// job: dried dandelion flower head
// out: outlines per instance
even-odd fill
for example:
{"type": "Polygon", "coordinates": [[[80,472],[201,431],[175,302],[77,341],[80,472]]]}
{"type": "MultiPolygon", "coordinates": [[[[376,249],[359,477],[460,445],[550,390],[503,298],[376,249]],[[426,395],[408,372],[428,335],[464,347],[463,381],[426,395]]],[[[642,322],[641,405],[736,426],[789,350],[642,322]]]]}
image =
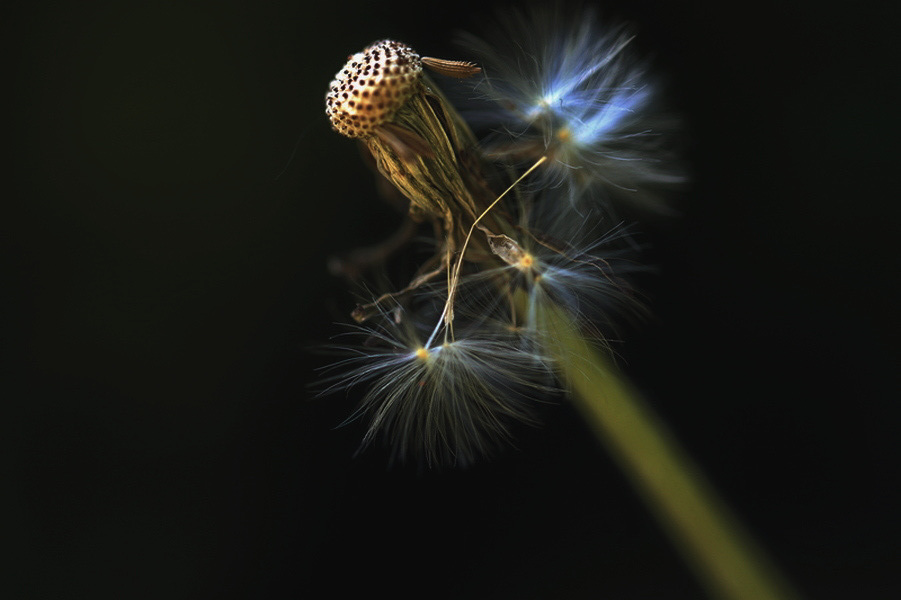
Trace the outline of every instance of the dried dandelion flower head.
{"type": "MultiPolygon", "coordinates": [[[[413,274],[409,282],[352,312],[367,343],[346,350],[352,357],[336,365],[345,371],[331,379],[330,391],[364,385],[368,388],[354,416],[370,420],[363,447],[383,436],[395,457],[421,459],[431,466],[442,463],[467,464],[494,450],[499,442],[510,441],[511,422],[531,422],[536,407],[559,390],[560,362],[553,357],[554,335],[547,331],[548,315],[564,314],[582,334],[603,345],[621,317],[645,315],[629,277],[641,268],[632,259],[633,244],[625,226],[610,222],[609,200],[619,191],[635,201],[657,199],[650,189],[670,182],[670,168],[648,116],[656,91],[643,66],[626,52],[630,39],[618,30],[598,32],[589,13],[580,18],[552,19],[539,10],[526,19],[510,12],[509,39],[468,40],[486,71],[484,78],[472,77],[482,70],[475,63],[422,56],[404,43],[384,39],[351,56],[329,86],[325,110],[335,131],[360,142],[388,186],[383,189],[408,199],[410,221],[432,223],[434,255],[413,274]],[[469,89],[492,106],[487,113],[496,136],[479,141],[468,122],[429,77],[428,71],[475,82],[469,89]]],[[[375,249],[371,263],[377,263],[387,252],[375,249]]]]}
{"type": "Polygon", "coordinates": [[[512,441],[517,425],[536,422],[541,406],[560,397],[571,399],[624,467],[716,597],[796,598],[757,554],[702,477],[613,365],[608,340],[613,318],[645,315],[629,275],[643,268],[633,260],[634,242],[623,225],[610,222],[615,202],[664,210],[659,194],[683,178],[665,140],[668,121],[657,119],[658,88],[646,65],[629,53],[632,37],[619,28],[599,27],[590,11],[533,9],[502,12],[503,26],[483,39],[470,38],[469,45],[486,71],[470,90],[489,105],[486,115],[493,135],[479,141],[468,123],[426,75],[423,66],[452,77],[468,78],[481,71],[474,63],[422,57],[400,42],[381,41],[352,56],[329,87],[325,109],[336,131],[359,142],[383,177],[383,194],[408,198],[410,223],[431,222],[435,254],[421,265],[407,285],[355,310],[353,331],[364,339],[358,346],[342,346],[345,356],[326,381],[330,392],[365,385],[361,402],[349,419],[368,420],[360,451],[378,438],[388,442],[391,458],[433,465],[468,465],[512,441]]]}
{"type": "Polygon", "coordinates": [[[351,56],[345,66],[336,75],[329,88],[326,98],[326,112],[334,129],[346,137],[357,138],[372,135],[376,127],[391,120],[399,108],[410,98],[422,76],[422,64],[420,56],[408,46],[397,41],[382,40],[351,56]]]}
{"type": "Polygon", "coordinates": [[[331,83],[326,98],[326,112],[334,129],[347,137],[358,139],[368,148],[379,170],[411,203],[411,209],[424,218],[441,218],[446,229],[454,228],[454,214],[462,210],[472,213],[476,210],[474,184],[469,176],[461,172],[462,151],[476,145],[470,130],[423,71],[424,65],[439,73],[455,77],[467,77],[479,71],[472,63],[422,57],[406,44],[391,40],[382,40],[353,55],[331,83]]]}

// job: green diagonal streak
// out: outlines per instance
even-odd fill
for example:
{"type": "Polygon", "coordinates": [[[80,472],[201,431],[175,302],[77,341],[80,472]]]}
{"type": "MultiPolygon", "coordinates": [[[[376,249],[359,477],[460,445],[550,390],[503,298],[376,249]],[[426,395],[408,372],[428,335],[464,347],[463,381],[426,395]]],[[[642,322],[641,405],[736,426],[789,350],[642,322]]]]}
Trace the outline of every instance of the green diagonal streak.
{"type": "Polygon", "coordinates": [[[754,542],[742,528],[674,438],[631,386],[625,381],[609,358],[581,336],[568,318],[558,311],[549,309],[543,316],[550,345],[572,391],[574,403],[602,442],[614,456],[671,539],[712,597],[726,599],[788,599],[798,597],[754,542]]]}

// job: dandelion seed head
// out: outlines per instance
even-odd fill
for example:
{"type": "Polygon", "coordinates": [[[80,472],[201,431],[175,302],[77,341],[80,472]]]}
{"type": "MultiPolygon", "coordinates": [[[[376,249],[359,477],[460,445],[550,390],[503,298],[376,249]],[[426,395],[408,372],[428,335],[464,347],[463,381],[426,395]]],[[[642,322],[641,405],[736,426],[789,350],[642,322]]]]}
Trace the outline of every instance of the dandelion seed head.
{"type": "Polygon", "coordinates": [[[421,57],[405,44],[384,39],[349,57],[326,94],[326,112],[335,131],[363,141],[380,172],[410,201],[414,221],[424,216],[432,221],[435,255],[424,263],[407,286],[380,296],[352,313],[367,343],[346,350],[351,354],[335,366],[343,371],[332,378],[331,391],[363,387],[362,400],[351,418],[368,422],[361,450],[378,440],[387,442],[393,458],[437,464],[466,465],[511,442],[515,424],[534,422],[539,406],[557,398],[563,378],[547,319],[556,314],[596,341],[606,345],[624,317],[644,317],[646,309],[631,284],[637,246],[623,227],[611,201],[619,195],[646,206],[656,206],[659,185],[682,181],[666,142],[671,122],[656,119],[660,91],[646,64],[633,54],[632,35],[621,27],[601,28],[591,12],[564,13],[533,6],[528,12],[507,11],[484,39],[469,37],[466,43],[477,63],[421,57]],[[467,81],[473,97],[490,108],[465,120],[422,69],[467,81]]]}
{"type": "Polygon", "coordinates": [[[413,94],[422,77],[421,57],[410,47],[396,41],[382,40],[351,56],[332,82],[326,96],[326,112],[334,129],[347,137],[358,138],[372,135],[374,129],[392,118],[396,112],[413,94]]]}

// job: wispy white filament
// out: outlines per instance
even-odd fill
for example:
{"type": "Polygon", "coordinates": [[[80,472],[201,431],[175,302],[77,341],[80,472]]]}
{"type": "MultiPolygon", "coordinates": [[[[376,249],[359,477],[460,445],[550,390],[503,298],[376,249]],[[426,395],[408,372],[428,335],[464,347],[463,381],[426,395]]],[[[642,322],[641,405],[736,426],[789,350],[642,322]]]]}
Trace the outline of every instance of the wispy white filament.
{"type": "Polygon", "coordinates": [[[551,156],[536,187],[560,189],[560,195],[576,205],[591,204],[609,209],[611,199],[664,211],[660,192],[685,180],[670,148],[676,123],[659,109],[660,91],[647,63],[639,58],[631,46],[633,36],[621,27],[602,27],[592,12],[565,14],[552,8],[533,8],[526,11],[503,11],[496,26],[483,36],[461,35],[461,45],[472,52],[484,67],[484,78],[473,86],[475,95],[484,101],[470,114],[478,126],[491,132],[485,137],[486,149],[497,156],[527,161],[542,153],[551,156]]]}

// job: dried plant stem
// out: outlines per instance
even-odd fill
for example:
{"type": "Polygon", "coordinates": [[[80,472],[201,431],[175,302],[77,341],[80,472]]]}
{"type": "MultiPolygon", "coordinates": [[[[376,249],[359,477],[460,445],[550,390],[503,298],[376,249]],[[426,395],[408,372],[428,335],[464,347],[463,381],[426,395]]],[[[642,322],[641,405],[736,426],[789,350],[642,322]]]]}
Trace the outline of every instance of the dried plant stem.
{"type": "Polygon", "coordinates": [[[581,335],[572,321],[559,311],[550,308],[543,316],[550,345],[572,391],[575,405],[600,440],[612,454],[712,597],[729,600],[760,599],[776,600],[793,598],[797,595],[779,575],[762,552],[742,528],[677,442],[642,399],[621,376],[610,360],[581,335]]]}

